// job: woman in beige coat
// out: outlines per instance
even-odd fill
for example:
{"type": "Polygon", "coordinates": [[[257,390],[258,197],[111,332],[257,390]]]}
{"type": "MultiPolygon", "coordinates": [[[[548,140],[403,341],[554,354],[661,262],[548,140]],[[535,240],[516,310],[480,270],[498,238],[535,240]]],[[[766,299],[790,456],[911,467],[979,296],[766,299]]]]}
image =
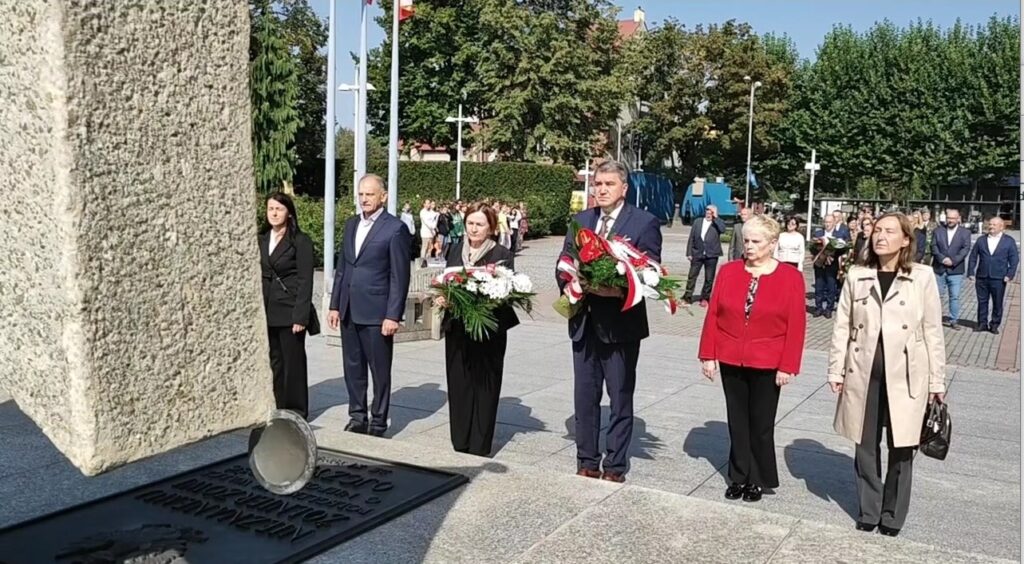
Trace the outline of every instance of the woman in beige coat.
{"type": "Polygon", "coordinates": [[[935,276],[930,268],[914,263],[914,232],[909,220],[904,214],[892,213],[881,217],[875,224],[865,266],[852,266],[842,290],[830,352],[828,380],[833,391],[839,396],[834,425],[837,432],[856,443],[855,468],[860,506],[857,529],[871,533],[876,526],[883,535],[896,536],[904,524],[909,506],[913,459],[919,439],[928,402],[945,400],[945,350],[941,322],[941,306],[935,276]],[[887,429],[888,466],[884,486],[881,478],[880,447],[883,426],[887,429]]]}

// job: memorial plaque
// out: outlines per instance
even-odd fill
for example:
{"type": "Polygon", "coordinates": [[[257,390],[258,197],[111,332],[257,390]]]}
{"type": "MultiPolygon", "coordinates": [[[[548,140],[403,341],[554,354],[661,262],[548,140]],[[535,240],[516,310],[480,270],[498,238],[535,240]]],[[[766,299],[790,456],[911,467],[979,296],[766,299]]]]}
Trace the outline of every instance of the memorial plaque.
{"type": "Polygon", "coordinates": [[[173,563],[278,563],[302,561],[388,521],[468,482],[465,476],[321,449],[313,479],[298,493],[287,496],[274,495],[256,484],[244,454],[151,484],[0,529],[0,562],[7,564],[35,563],[92,564],[129,562],[141,564],[173,563]]]}

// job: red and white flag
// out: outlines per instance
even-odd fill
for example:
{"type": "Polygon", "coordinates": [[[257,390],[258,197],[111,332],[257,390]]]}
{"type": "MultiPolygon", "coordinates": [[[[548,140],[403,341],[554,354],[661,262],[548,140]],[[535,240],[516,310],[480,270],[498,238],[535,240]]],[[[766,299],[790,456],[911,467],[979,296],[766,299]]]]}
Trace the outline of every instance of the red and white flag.
{"type": "Polygon", "coordinates": [[[400,0],[399,7],[399,21],[403,21],[413,16],[415,10],[413,4],[413,0],[400,0]]]}

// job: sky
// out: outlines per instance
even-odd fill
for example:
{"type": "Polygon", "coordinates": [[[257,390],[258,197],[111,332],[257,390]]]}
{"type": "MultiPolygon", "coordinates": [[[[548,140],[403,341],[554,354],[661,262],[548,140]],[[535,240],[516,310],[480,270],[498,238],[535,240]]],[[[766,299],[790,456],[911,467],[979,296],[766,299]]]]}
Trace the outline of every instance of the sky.
{"type": "MultiPolygon", "coordinates": [[[[945,29],[959,19],[966,24],[982,24],[995,14],[1001,17],[1021,15],[1019,0],[646,0],[629,2],[614,1],[621,9],[618,19],[631,19],[634,10],[639,6],[645,10],[648,27],[653,27],[668,18],[675,18],[687,28],[694,28],[697,24],[718,23],[733,19],[750,23],[757,33],[785,34],[793,40],[802,58],[813,59],[817,48],[825,35],[836,24],[851,25],[855,31],[866,31],[876,22],[887,19],[902,27],[918,19],[929,20],[945,29]]],[[[336,79],[339,84],[355,82],[355,68],[348,53],[359,51],[359,15],[360,0],[334,0],[336,12],[337,53],[336,60],[336,79]]],[[[344,127],[351,128],[353,121],[353,93],[338,92],[336,96],[336,121],[344,127]]],[[[384,39],[385,33],[372,19],[382,13],[377,0],[369,7],[368,50],[377,45],[384,39]]],[[[326,21],[328,17],[329,0],[309,0],[311,8],[326,21]]]]}

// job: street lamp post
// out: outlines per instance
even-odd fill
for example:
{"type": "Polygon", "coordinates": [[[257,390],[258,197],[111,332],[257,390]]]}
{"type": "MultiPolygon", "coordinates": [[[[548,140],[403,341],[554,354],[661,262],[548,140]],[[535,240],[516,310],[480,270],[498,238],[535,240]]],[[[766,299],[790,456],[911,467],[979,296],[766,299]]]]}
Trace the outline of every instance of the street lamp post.
{"type": "Polygon", "coordinates": [[[475,117],[463,117],[463,106],[460,102],[459,106],[458,117],[448,117],[445,119],[446,123],[457,123],[457,161],[456,182],[455,201],[461,200],[461,175],[462,153],[462,129],[463,123],[478,123],[479,120],[475,117]]]}
{"type": "Polygon", "coordinates": [[[814,183],[816,172],[821,169],[820,163],[816,162],[816,150],[812,149],[811,161],[805,164],[804,169],[808,171],[810,175],[810,179],[808,204],[807,233],[806,240],[810,241],[812,229],[811,228],[813,221],[813,209],[814,183]]]}
{"type": "MultiPolygon", "coordinates": [[[[748,129],[748,149],[746,173],[746,186],[745,207],[749,207],[750,203],[750,183],[751,167],[752,145],[752,134],[755,90],[763,85],[759,80],[751,84],[750,97],[749,122],[748,129]]],[[[744,75],[744,81],[750,82],[752,77],[744,75]]]]}
{"type": "MultiPolygon", "coordinates": [[[[358,77],[360,71],[357,69],[356,73],[357,77],[357,84],[339,84],[338,91],[351,92],[355,93],[354,100],[354,124],[353,128],[354,136],[353,169],[353,196],[355,204],[355,209],[359,209],[358,194],[358,183],[359,179],[365,172],[361,166],[366,160],[365,155],[360,155],[361,149],[365,151],[365,144],[361,142],[361,135],[365,135],[362,127],[365,123],[360,120],[360,100],[365,98],[365,91],[360,91],[358,77]]],[[[375,89],[372,84],[366,83],[366,91],[371,91],[375,89]]]]}

